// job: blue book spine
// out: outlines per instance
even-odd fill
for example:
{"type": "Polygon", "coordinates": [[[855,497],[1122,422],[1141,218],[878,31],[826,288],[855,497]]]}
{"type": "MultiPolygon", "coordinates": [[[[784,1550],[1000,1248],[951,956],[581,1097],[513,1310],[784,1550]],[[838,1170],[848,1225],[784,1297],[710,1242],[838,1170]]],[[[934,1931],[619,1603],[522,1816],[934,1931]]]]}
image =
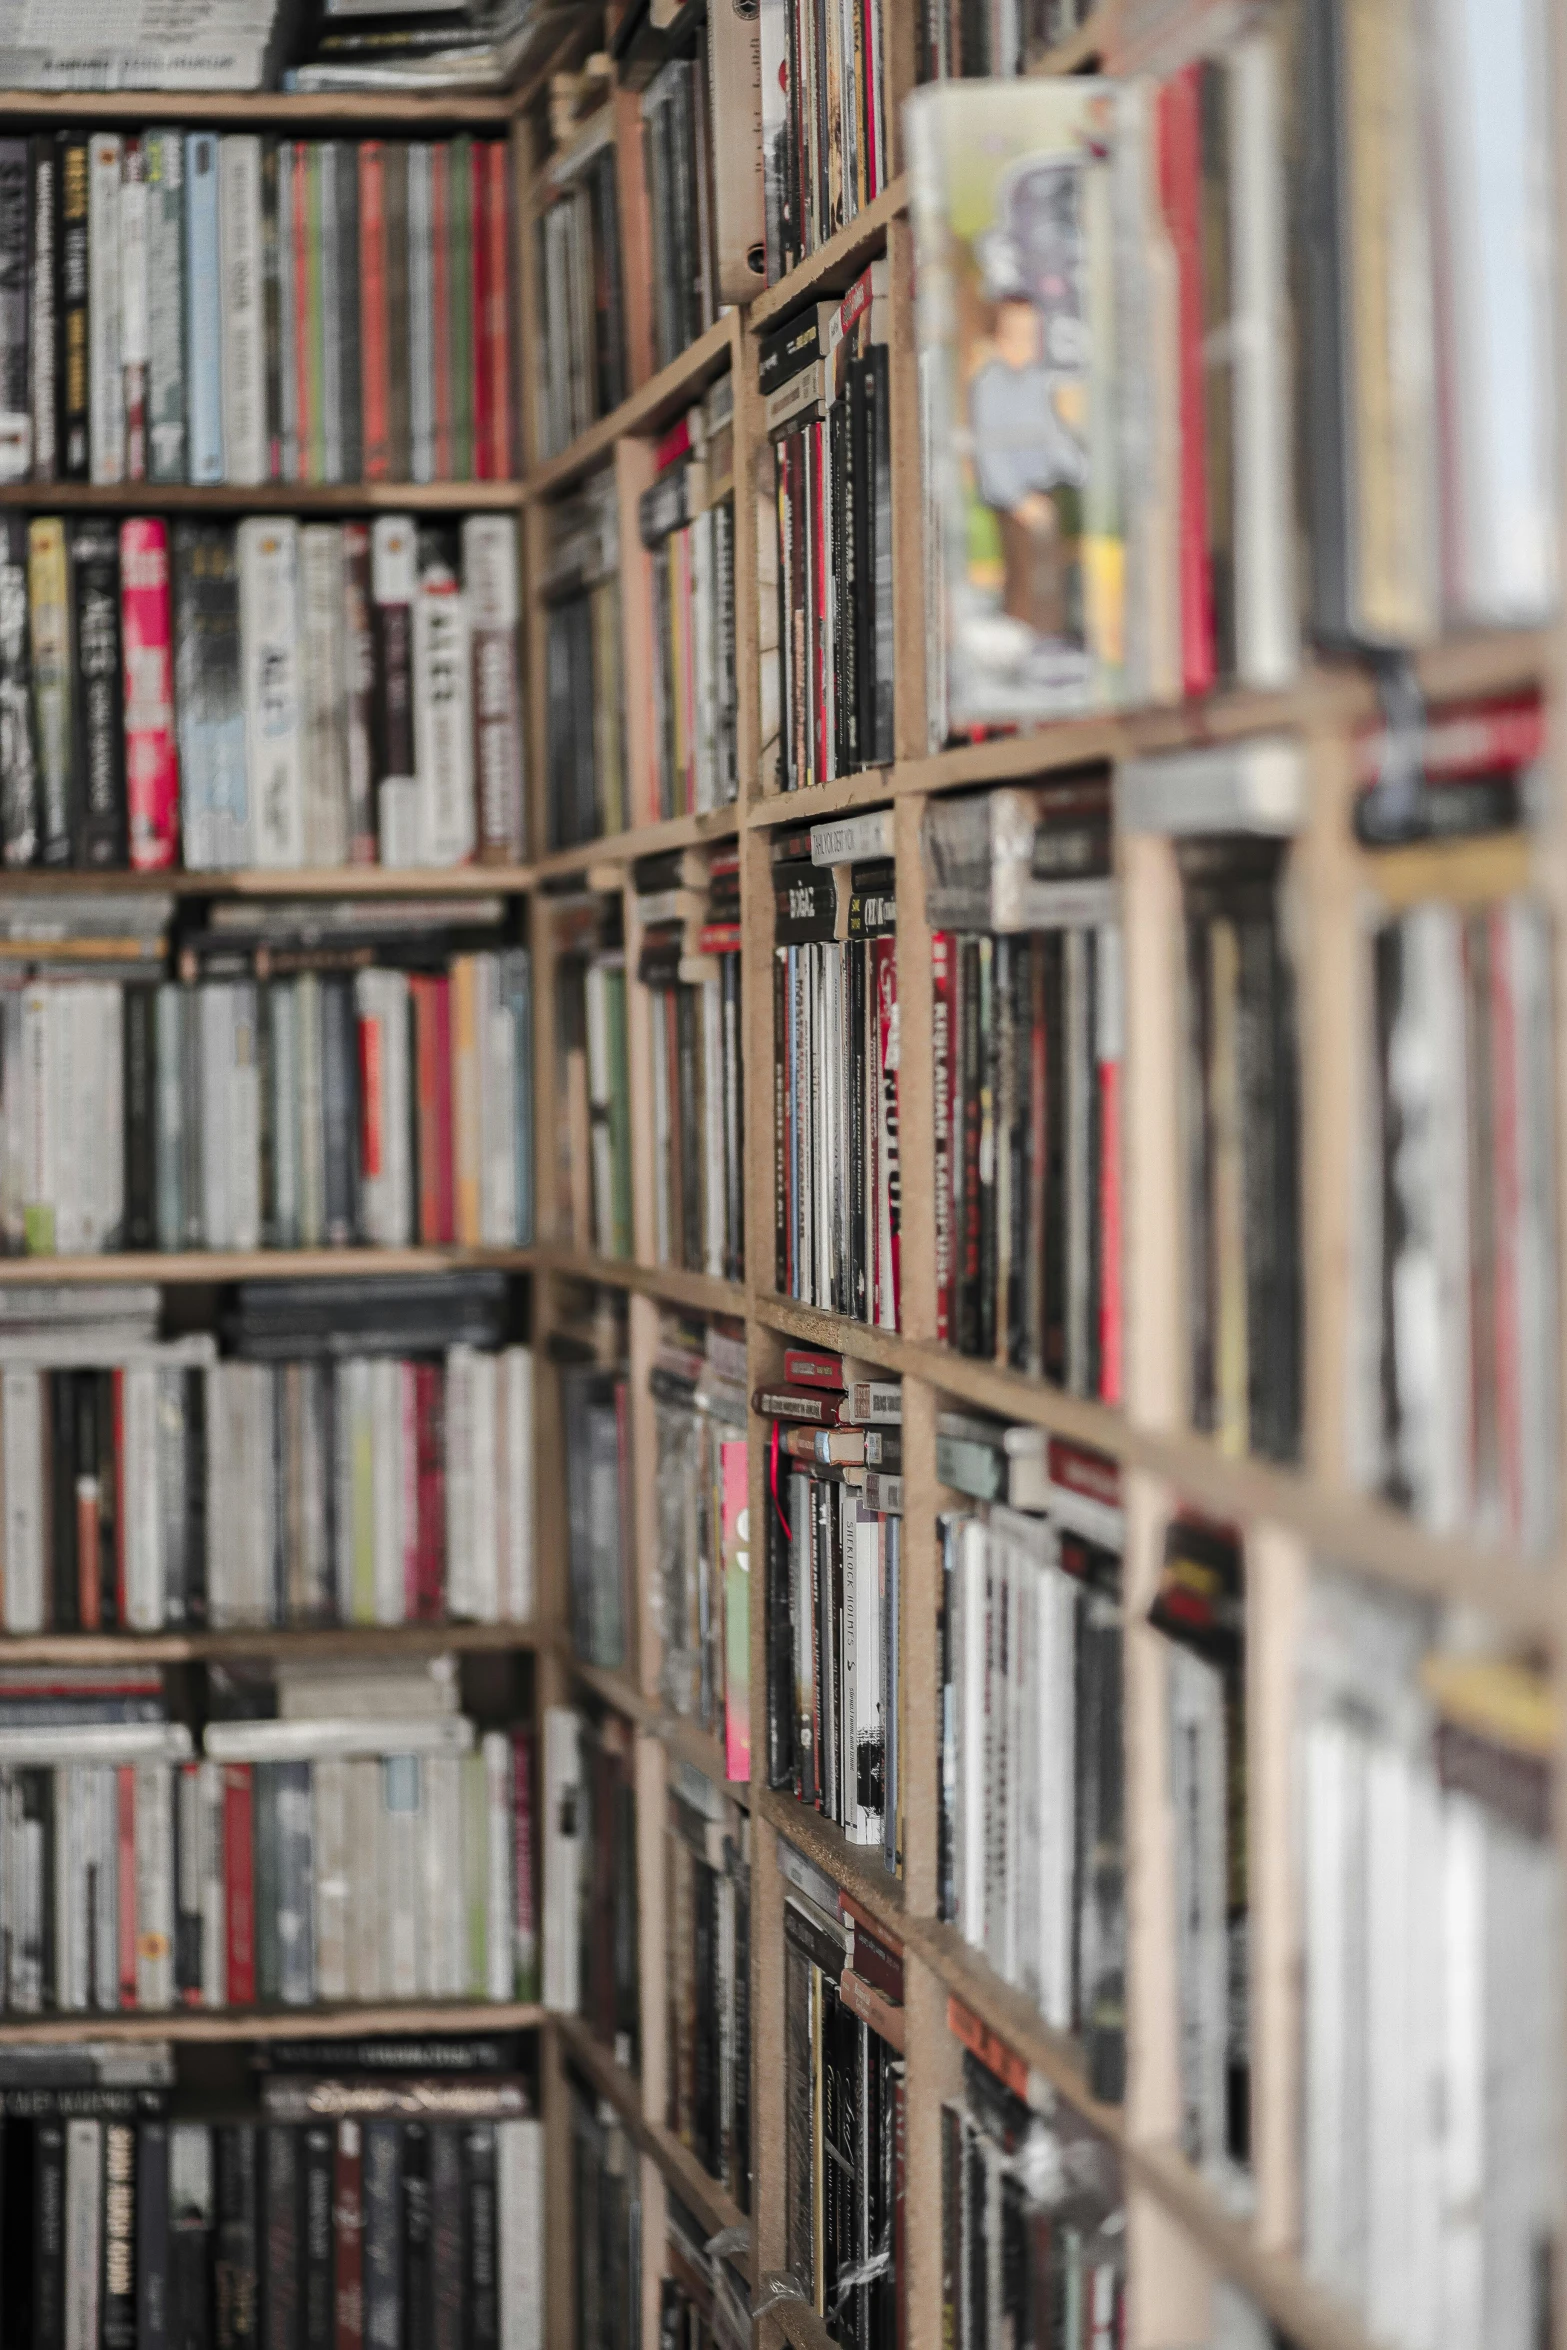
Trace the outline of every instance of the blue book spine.
{"type": "Polygon", "coordinates": [[[186,374],[190,478],[196,484],[217,484],[224,480],[221,355],[219,170],[219,139],[214,133],[189,133],[186,146],[186,374]]]}

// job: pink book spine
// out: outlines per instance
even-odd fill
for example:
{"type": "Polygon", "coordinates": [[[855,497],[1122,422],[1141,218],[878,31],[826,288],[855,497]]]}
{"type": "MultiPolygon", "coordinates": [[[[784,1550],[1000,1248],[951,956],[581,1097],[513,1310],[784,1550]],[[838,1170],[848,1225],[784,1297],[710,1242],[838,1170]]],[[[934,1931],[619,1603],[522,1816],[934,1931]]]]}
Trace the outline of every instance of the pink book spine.
{"type": "Polygon", "coordinates": [[[399,1365],[399,1394],[402,1446],[401,1455],[403,1494],[402,1508],[404,1587],[403,1622],[412,1623],[419,1621],[421,1590],[419,1487],[418,1404],[416,1366],[409,1360],[399,1365]]]}
{"type": "Polygon", "coordinates": [[[126,781],[131,868],[143,871],[166,869],[177,861],[178,775],[173,718],[173,680],[168,541],[165,521],[154,517],[135,517],[122,523],[120,544],[126,781]]]}

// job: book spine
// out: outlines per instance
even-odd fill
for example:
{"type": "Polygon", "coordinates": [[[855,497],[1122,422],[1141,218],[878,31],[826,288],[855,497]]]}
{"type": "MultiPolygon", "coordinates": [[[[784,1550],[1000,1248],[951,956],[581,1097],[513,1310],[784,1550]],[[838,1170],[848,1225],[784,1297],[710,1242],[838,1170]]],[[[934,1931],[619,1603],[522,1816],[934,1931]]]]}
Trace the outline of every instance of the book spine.
{"type": "Polygon", "coordinates": [[[149,205],[144,138],[127,135],[124,144],[119,202],[119,248],[124,436],[124,478],[131,482],[146,481],[148,474],[148,378],[150,347],[148,252],[149,205]]]}
{"type": "Polygon", "coordinates": [[[148,473],[155,483],[182,483],[187,475],[185,244],[185,136],[178,129],[149,130],[144,139],[148,210],[147,270],[148,282],[148,473]]]}
{"type": "Polygon", "coordinates": [[[511,427],[512,391],[509,321],[511,308],[510,219],[510,180],[506,143],[497,139],[484,142],[475,151],[484,153],[487,215],[486,252],[488,276],[485,327],[486,365],[489,388],[490,445],[487,478],[508,480],[512,470],[511,427]]]}
{"type": "MultiPolygon", "coordinates": [[[[291,2126],[273,2124],[264,2130],[264,2234],[263,2271],[264,2350],[305,2350],[302,2331],[304,2268],[301,2228],[301,2157],[303,2133],[291,2126]]],[[[409,2350],[417,2338],[410,2326],[409,2350]]]]}
{"type": "Polygon", "coordinates": [[[525,793],[520,671],[518,642],[519,598],[515,526],[505,516],[467,518],[462,527],[463,579],[470,617],[479,857],[485,862],[512,863],[523,856],[525,793]]]}
{"type": "Polygon", "coordinates": [[[80,2119],[67,2122],[65,2156],[65,2253],[64,2350],[95,2350],[99,2343],[102,2308],[104,2126],[99,2119],[80,2119]]]}
{"type": "Polygon", "coordinates": [[[185,159],[186,196],[185,347],[187,356],[188,446],[189,479],[195,484],[214,485],[225,479],[223,362],[222,339],[211,327],[220,314],[222,282],[219,179],[220,140],[214,133],[194,132],[187,136],[185,159]]]}
{"type": "Polygon", "coordinates": [[[341,643],[343,660],[342,711],[348,806],[348,861],[355,864],[374,863],[377,854],[372,717],[376,678],[371,589],[371,533],[364,523],[346,522],[342,527],[345,610],[341,643]]]}
{"type": "Polygon", "coordinates": [[[290,148],[292,190],[291,213],[293,244],[293,344],[295,363],[295,427],[297,450],[294,480],[304,482],[317,480],[317,404],[313,387],[312,289],[315,266],[311,206],[312,167],[310,143],[296,140],[290,148]]]}
{"type": "Polygon", "coordinates": [[[212,2276],[215,2350],[256,2341],[260,2299],[260,2268],[258,2235],[256,2130],[248,2124],[223,2126],[215,2131],[216,2175],[216,2222],[212,2276]]]}
{"type": "Polygon", "coordinates": [[[72,652],[71,589],[64,521],[54,517],[33,519],[28,529],[28,597],[32,655],[33,719],[39,766],[42,861],[49,865],[66,865],[72,860],[76,827],[74,737],[74,665],[72,652]]]}
{"type": "Polygon", "coordinates": [[[434,343],[432,223],[432,146],[427,142],[412,142],[407,150],[408,208],[409,346],[408,351],[410,459],[411,479],[423,483],[434,479],[434,387],[435,365],[434,343]]]}
{"type": "Polygon", "coordinates": [[[363,2266],[365,2339],[371,2345],[398,2343],[403,2315],[403,2127],[398,2121],[371,2121],[363,2131],[363,2266]]]}
{"type": "Polygon", "coordinates": [[[133,870],[162,870],[174,865],[177,856],[178,778],[173,729],[173,674],[167,525],[161,518],[126,519],[120,530],[121,625],[124,691],[124,747],[130,863],[133,870]]]}
{"type": "Polygon", "coordinates": [[[251,1765],[223,1765],[223,1910],[226,1932],[225,1973],[227,2004],[239,2007],[253,2004],[256,1997],[256,1957],[253,1867],[253,1799],[251,1765]]]}
{"type": "Polygon", "coordinates": [[[137,2132],[133,2125],[111,2121],[104,2124],[103,2220],[104,2268],[100,2350],[139,2350],[136,2284],[137,2132]]]}
{"type": "Polygon", "coordinates": [[[173,1961],[175,1918],[174,1905],[173,1782],[170,1764],[152,1763],[136,1766],[134,1774],[135,2003],[144,2010],[165,2011],[174,2005],[173,1961]]]}
{"type": "Polygon", "coordinates": [[[171,2350],[170,2282],[169,2128],[163,2120],[141,2122],[135,2134],[135,2236],[136,2350],[171,2350]]]}
{"type": "Polygon", "coordinates": [[[85,481],[91,477],[89,406],[90,358],[88,341],[89,279],[89,144],[86,134],[62,133],[59,154],[58,312],[60,337],[59,428],[59,474],[63,479],[85,481]]]}
{"type": "Polygon", "coordinates": [[[481,2123],[464,2130],[464,2176],[468,2255],[467,2339],[473,2350],[498,2350],[498,2299],[495,2124],[481,2123]]]}
{"type": "Polygon", "coordinates": [[[408,223],[409,147],[399,141],[383,147],[383,165],[386,259],[386,306],[388,362],[387,436],[389,473],[394,481],[408,481],[411,470],[409,376],[410,330],[408,223]]]}
{"type": "Polygon", "coordinates": [[[333,2350],[359,2350],[365,2339],[364,2276],[363,2132],[360,2123],[347,2118],[338,2123],[335,2136],[332,2206],[334,2250],[334,2284],[335,2332],[333,2350]]]}
{"type": "Polygon", "coordinates": [[[29,146],[31,184],[30,191],[29,379],[31,424],[31,479],[36,483],[53,482],[59,470],[59,417],[58,252],[60,221],[60,146],[54,135],[35,135],[29,146]]]}
{"type": "Polygon", "coordinates": [[[26,481],[32,469],[32,418],[29,383],[30,335],[29,313],[33,268],[33,242],[31,225],[32,171],[29,143],[25,138],[0,139],[0,481],[26,481]]]}
{"type": "Polygon", "coordinates": [[[301,479],[297,329],[298,269],[295,210],[296,198],[295,141],[281,141],[275,151],[275,204],[277,333],[277,479],[292,483],[301,479]]]}
{"type": "Polygon", "coordinates": [[[421,563],[413,617],[413,680],[415,753],[419,811],[419,862],[445,867],[468,861],[473,854],[475,831],[473,776],[472,686],[468,606],[461,585],[447,563],[438,559],[421,563]]]}
{"type": "Polygon", "coordinates": [[[254,851],[257,864],[270,868],[293,867],[304,863],[304,785],[301,756],[298,641],[299,527],[293,520],[249,517],[238,528],[240,633],[249,791],[254,812],[254,851]]]}
{"type": "Polygon", "coordinates": [[[339,277],[335,305],[338,324],[338,379],[340,479],[354,484],[363,478],[360,304],[355,276],[359,245],[359,184],[356,142],[339,140],[334,146],[339,277]]]}
{"type": "Polygon", "coordinates": [[[435,480],[446,481],[453,479],[453,392],[454,388],[453,317],[452,192],[451,179],[452,151],[449,142],[436,142],[431,149],[430,231],[431,239],[431,325],[433,352],[432,385],[432,472],[435,480]]]}
{"type": "Polygon", "coordinates": [[[365,480],[390,479],[390,355],[388,343],[384,149],[380,140],[369,139],[359,143],[359,261],[358,276],[360,307],[363,467],[365,480]]]}
{"type": "Polygon", "coordinates": [[[124,866],[126,851],[124,745],[118,537],[113,528],[93,521],[72,525],[70,540],[76,680],[75,740],[81,787],[77,817],[76,862],[91,868],[124,866]]]}
{"type": "Polygon", "coordinates": [[[8,514],[0,519],[0,857],[10,870],[34,863],[39,849],[38,769],[35,751],[28,621],[28,524],[23,514],[8,514]]]}
{"type": "Polygon", "coordinates": [[[335,2350],[335,2280],[333,2208],[334,2200],[335,2130],[320,2124],[307,2127],[301,2135],[303,2272],[303,2350],[335,2350]]]}
{"type": "Polygon", "coordinates": [[[410,517],[382,515],[371,526],[371,579],[374,680],[372,736],[377,832],[381,862],[390,865],[417,863],[419,855],[418,793],[415,772],[413,693],[413,611],[417,582],[416,534],[410,517]]]}
{"type": "Polygon", "coordinates": [[[242,485],[259,484],[267,478],[261,200],[261,139],[253,134],[226,134],[219,144],[218,188],[220,318],[222,322],[221,381],[224,479],[242,485]]]}
{"type": "Polygon", "coordinates": [[[302,623],[300,630],[303,768],[307,783],[303,810],[305,862],[315,867],[344,863],[348,844],[348,800],[342,724],[345,706],[345,657],[340,635],[347,616],[341,526],[311,522],[300,532],[302,623]]]}
{"type": "Polygon", "coordinates": [[[121,336],[119,224],[123,143],[118,133],[93,133],[89,145],[89,388],[90,478],[98,484],[115,485],[125,477],[125,444],[121,336]]]}
{"type": "Polygon", "coordinates": [[[344,480],[342,376],[344,253],[338,200],[339,182],[337,163],[341,143],[327,140],[316,147],[316,197],[318,212],[315,245],[319,260],[319,304],[318,335],[324,480],[335,483],[344,480]]]}

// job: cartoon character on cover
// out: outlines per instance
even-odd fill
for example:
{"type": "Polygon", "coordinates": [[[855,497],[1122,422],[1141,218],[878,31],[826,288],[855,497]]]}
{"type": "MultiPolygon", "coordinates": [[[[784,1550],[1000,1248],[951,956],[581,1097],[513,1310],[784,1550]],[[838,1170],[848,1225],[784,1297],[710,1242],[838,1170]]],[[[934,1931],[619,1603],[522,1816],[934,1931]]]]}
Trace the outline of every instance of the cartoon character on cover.
{"type": "Polygon", "coordinates": [[[1012,169],[998,192],[996,226],[974,241],[984,296],[994,307],[994,325],[970,384],[969,411],[975,479],[980,497],[997,516],[1003,567],[1002,611],[1040,639],[1081,639],[1082,620],[1076,561],[1080,500],[1089,472],[1083,438],[1086,344],[1079,279],[1083,245],[1080,198],[1082,158],[1030,158],[1012,169]]]}

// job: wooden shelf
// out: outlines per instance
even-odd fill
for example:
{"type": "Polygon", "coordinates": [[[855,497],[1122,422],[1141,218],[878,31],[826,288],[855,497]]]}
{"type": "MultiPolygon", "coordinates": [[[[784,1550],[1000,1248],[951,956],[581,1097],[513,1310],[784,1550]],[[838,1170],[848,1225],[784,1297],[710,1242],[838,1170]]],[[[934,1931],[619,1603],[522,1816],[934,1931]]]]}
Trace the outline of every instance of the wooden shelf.
{"type": "Polygon", "coordinates": [[[350,1656],[370,1660],[446,1653],[505,1653],[533,1651],[548,1638],[536,1625],[456,1622],[400,1625],[340,1625],[316,1627],[264,1627],[142,1633],[0,1633],[0,1667],[52,1662],[73,1667],[112,1663],[135,1664],[188,1662],[264,1656],[287,1662],[350,1656]]]}
{"type": "Polygon", "coordinates": [[[530,868],[535,882],[587,873],[590,868],[611,865],[628,868],[637,859],[713,841],[736,838],[741,825],[738,804],[732,803],[708,812],[673,817],[543,854],[530,868]]]}
{"type": "Polygon", "coordinates": [[[1320,1556],[1382,1575],[1426,1596],[1481,1607],[1500,1626],[1551,1649],[1560,1637],[1559,1602],[1549,1567],[1477,1541],[1431,1534],[1403,1513],[1377,1500],[1265,1460],[1226,1456],[1212,1439],[1192,1431],[1139,1429],[1120,1412],[1018,1373],[781,1299],[753,1292],[749,1311],[759,1323],[808,1345],[861,1355],[900,1377],[922,1379],[947,1396],[1079,1442],[1166,1480],[1190,1503],[1228,1520],[1277,1523],[1303,1535],[1320,1556]]]}
{"type": "Polygon", "coordinates": [[[212,1285],[245,1280],[322,1279],[363,1279],[406,1274],[437,1275],[457,1270],[490,1269],[520,1273],[532,1268],[537,1252],[531,1248],[497,1249],[458,1247],[271,1249],[251,1251],[124,1252],[89,1255],[25,1255],[0,1258],[0,1286],[60,1283],[154,1282],[164,1286],[212,1285]]]}
{"type": "Polygon", "coordinates": [[[815,301],[845,291],[869,260],[884,247],[888,224],[906,210],[908,198],[906,175],[900,174],[859,214],[748,306],[747,325],[757,335],[808,300],[815,301]]]}
{"type": "Polygon", "coordinates": [[[34,2042],[129,2041],[168,2040],[176,2043],[259,2042],[283,2039],[434,2033],[489,2033],[538,2029],[547,2022],[547,2012],[534,2002],[426,2001],[399,2003],[344,2003],[295,2009],[179,2009],[165,2013],[76,2011],[28,2017],[0,2016],[0,2046],[34,2042]]]}
{"type": "Polygon", "coordinates": [[[905,1941],[910,1929],[903,1881],[883,1868],[879,1849],[852,1843],[836,1825],[784,1792],[769,1788],[754,1779],[754,1803],[757,1815],[862,1904],[896,1940],[905,1941]]]}
{"type": "Polygon", "coordinates": [[[651,1266],[624,1259],[608,1258],[556,1244],[540,1243],[527,1252],[530,1262],[540,1271],[597,1285],[620,1288],[698,1311],[740,1317],[747,1311],[744,1287],[671,1266],[651,1266]]]}
{"type": "Polygon", "coordinates": [[[611,456],[617,440],[654,434],[697,400],[710,382],[730,367],[736,329],[734,313],[725,313],[683,352],[557,455],[534,467],[525,478],[524,495],[527,500],[549,499],[611,456]]]}
{"type": "Polygon", "coordinates": [[[164,484],[159,483],[15,482],[0,484],[0,509],[19,507],[38,512],[209,513],[302,513],[411,512],[454,515],[519,509],[521,483],[509,480],[416,484],[362,483],[164,484]]]}
{"type": "Polygon", "coordinates": [[[393,868],[366,864],[311,868],[172,869],[153,872],[45,867],[14,868],[0,873],[0,902],[15,896],[136,895],[191,897],[245,897],[285,901],[298,898],[462,898],[516,894],[531,888],[535,874],[530,866],[510,864],[393,868]]]}
{"type": "Polygon", "coordinates": [[[643,1691],[628,1673],[590,1665],[577,1657],[567,1640],[559,1646],[565,1669],[578,1683],[661,1742],[672,1756],[689,1764],[745,1809],[751,1806],[751,1781],[733,1781],[727,1778],[725,1750],[721,1739],[704,1731],[700,1725],[673,1713],[656,1696],[643,1691]]]}
{"type": "MultiPolygon", "coordinates": [[[[688,2206],[714,2234],[734,2229],[749,2234],[750,2221],[721,2185],[709,2175],[688,2148],[668,2128],[643,2113],[640,2081],[613,2060],[579,2016],[561,2015],[554,2019],[566,2049],[597,2093],[611,2103],[639,2147],[654,2158],[688,2206]]],[[[748,2258],[734,2263],[752,2282],[752,2266],[748,2258]]]]}
{"type": "Polygon", "coordinates": [[[244,130],[278,126],[302,134],[336,125],[362,132],[373,127],[425,132],[448,126],[455,130],[506,130],[512,117],[512,105],[505,94],[354,92],[327,94],[293,94],[281,91],[223,92],[139,91],[119,92],[12,90],[0,90],[0,122],[21,127],[164,124],[244,130]]]}

